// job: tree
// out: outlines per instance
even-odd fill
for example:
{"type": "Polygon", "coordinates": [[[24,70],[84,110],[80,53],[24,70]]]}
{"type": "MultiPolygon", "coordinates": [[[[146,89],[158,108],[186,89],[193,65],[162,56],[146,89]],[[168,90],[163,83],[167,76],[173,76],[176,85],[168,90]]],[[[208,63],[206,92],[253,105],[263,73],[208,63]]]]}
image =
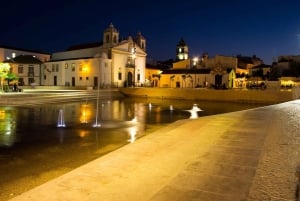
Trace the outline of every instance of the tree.
{"type": "Polygon", "coordinates": [[[11,72],[9,72],[6,77],[7,83],[9,86],[10,84],[10,82],[15,81],[19,80],[18,79],[17,75],[11,72]]]}
{"type": "Polygon", "coordinates": [[[10,70],[10,65],[7,63],[0,63],[0,81],[2,93],[4,91],[3,87],[4,81],[7,77],[8,74],[10,70]]]}

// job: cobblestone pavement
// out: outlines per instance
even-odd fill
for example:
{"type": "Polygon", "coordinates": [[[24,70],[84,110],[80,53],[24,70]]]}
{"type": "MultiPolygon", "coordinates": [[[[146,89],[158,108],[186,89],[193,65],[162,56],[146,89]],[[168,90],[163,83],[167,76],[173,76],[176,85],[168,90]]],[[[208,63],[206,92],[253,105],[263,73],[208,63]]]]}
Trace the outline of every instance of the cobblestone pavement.
{"type": "Polygon", "coordinates": [[[298,178],[299,177],[298,173],[300,165],[300,110],[300,100],[274,106],[275,109],[270,120],[270,126],[267,131],[268,133],[256,172],[252,187],[249,196],[249,201],[260,200],[273,201],[292,200],[300,200],[297,188],[298,178]]]}
{"type": "Polygon", "coordinates": [[[229,201],[297,200],[297,170],[300,165],[299,151],[300,145],[300,127],[299,123],[300,111],[300,100],[243,111],[203,117],[193,120],[184,120],[176,122],[169,126],[159,130],[129,145],[123,147],[83,166],[12,199],[12,201],[73,200],[142,201],[140,200],[155,201],[229,201]]]}

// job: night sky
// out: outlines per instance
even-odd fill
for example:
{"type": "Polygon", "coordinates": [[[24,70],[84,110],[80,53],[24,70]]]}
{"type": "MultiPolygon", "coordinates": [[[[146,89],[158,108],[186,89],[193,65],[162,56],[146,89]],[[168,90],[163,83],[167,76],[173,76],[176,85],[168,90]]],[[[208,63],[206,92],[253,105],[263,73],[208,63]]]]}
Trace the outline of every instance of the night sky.
{"type": "Polygon", "coordinates": [[[189,57],[199,56],[205,52],[211,57],[216,55],[235,56],[239,54],[246,56],[255,55],[263,59],[264,63],[269,64],[280,55],[300,55],[300,0],[280,0],[259,1],[239,0],[173,1],[154,0],[150,1],[116,1],[108,0],[104,1],[94,0],[52,0],[38,1],[30,0],[24,1],[16,0],[2,2],[0,13],[1,21],[0,44],[15,47],[36,50],[51,53],[65,50],[70,46],[83,43],[98,42],[102,40],[102,34],[105,28],[112,22],[119,31],[121,37],[134,36],[139,30],[147,40],[147,49],[148,57],[159,60],[175,59],[175,52],[177,44],[182,37],[189,47],[189,57]]]}

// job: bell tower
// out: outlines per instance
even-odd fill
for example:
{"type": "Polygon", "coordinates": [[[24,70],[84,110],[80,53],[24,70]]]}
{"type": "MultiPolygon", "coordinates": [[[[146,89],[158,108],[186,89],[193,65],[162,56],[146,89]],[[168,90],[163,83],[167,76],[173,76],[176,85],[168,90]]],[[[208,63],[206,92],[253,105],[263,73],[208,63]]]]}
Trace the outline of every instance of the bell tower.
{"type": "Polygon", "coordinates": [[[141,33],[142,32],[138,32],[136,38],[135,36],[135,41],[140,48],[145,51],[146,51],[146,39],[144,37],[141,33]]]}
{"type": "Polygon", "coordinates": [[[104,31],[103,36],[103,46],[107,48],[111,48],[117,45],[118,45],[119,39],[119,34],[118,30],[114,27],[112,23],[110,23],[109,27],[104,31]]]}
{"type": "Polygon", "coordinates": [[[188,47],[183,39],[182,37],[176,47],[176,60],[179,61],[188,59],[188,47]]]}

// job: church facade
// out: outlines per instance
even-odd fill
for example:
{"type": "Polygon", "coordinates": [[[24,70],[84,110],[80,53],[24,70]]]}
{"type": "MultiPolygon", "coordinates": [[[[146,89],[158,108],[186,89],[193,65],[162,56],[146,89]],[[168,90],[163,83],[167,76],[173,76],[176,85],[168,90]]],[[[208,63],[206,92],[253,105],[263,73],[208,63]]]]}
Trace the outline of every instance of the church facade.
{"type": "Polygon", "coordinates": [[[142,86],[144,83],[146,59],[146,40],[140,32],[134,38],[131,36],[124,40],[120,40],[119,32],[112,23],[103,31],[102,42],[98,42],[73,46],[65,51],[53,53],[51,59],[43,64],[41,72],[42,74],[41,84],[48,86],[67,86],[89,88],[102,87],[100,88],[111,87],[134,86],[142,86]]]}

